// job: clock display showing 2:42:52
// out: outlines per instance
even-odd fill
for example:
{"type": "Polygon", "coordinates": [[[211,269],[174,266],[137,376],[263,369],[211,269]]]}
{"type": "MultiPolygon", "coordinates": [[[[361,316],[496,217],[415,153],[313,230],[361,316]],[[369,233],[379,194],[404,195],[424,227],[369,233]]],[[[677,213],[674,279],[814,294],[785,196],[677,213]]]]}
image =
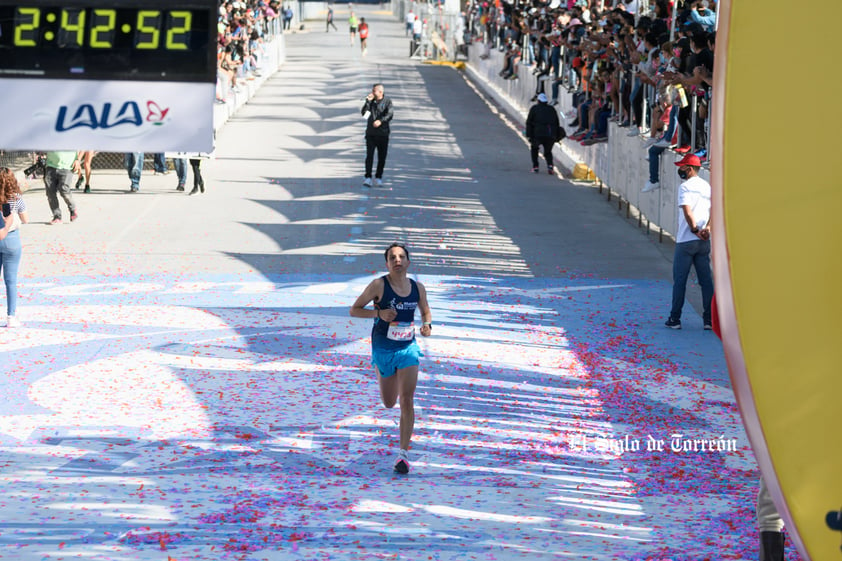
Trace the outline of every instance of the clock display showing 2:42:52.
{"type": "Polygon", "coordinates": [[[64,5],[34,0],[12,2],[0,0],[0,74],[59,75],[94,77],[101,76],[119,78],[119,74],[140,78],[160,79],[164,77],[188,79],[201,75],[208,79],[213,74],[214,56],[209,50],[214,47],[215,21],[211,27],[215,11],[216,0],[172,1],[151,3],[98,0],[82,4],[75,0],[65,0],[64,5]]]}
{"type": "Polygon", "coordinates": [[[118,18],[118,10],[111,8],[57,8],[49,9],[19,6],[15,10],[12,38],[12,45],[19,48],[34,47],[52,43],[61,48],[77,48],[84,47],[109,49],[128,40],[134,49],[147,49],[188,50],[193,17],[192,11],[182,10],[129,10],[121,10],[118,18]]]}

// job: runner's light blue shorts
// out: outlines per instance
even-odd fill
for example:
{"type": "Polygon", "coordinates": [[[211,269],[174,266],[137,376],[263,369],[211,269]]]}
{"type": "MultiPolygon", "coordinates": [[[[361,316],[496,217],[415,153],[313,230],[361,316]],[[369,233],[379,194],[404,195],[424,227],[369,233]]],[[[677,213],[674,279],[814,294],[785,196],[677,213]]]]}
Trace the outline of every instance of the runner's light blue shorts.
{"type": "Polygon", "coordinates": [[[398,369],[420,365],[420,357],[423,356],[417,343],[413,340],[411,344],[404,348],[395,350],[372,348],[372,365],[377,367],[381,376],[385,378],[393,376],[398,369]]]}

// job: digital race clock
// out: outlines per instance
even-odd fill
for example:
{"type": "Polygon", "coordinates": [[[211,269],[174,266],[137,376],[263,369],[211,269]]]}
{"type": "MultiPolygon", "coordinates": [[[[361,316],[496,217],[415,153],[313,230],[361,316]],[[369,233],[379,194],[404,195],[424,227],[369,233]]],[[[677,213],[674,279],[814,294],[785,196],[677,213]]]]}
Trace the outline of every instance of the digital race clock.
{"type": "Polygon", "coordinates": [[[110,151],[211,151],[213,132],[213,92],[216,82],[217,0],[0,0],[0,110],[6,119],[12,116],[16,126],[7,121],[0,131],[0,149],[92,149],[110,151]]]}
{"type": "Polygon", "coordinates": [[[16,2],[0,0],[0,74],[5,75],[43,76],[53,78],[86,78],[181,81],[212,81],[215,77],[215,66],[216,2],[197,2],[165,1],[149,2],[96,0],[89,2],[67,0],[58,2],[23,0],[16,2]]]}

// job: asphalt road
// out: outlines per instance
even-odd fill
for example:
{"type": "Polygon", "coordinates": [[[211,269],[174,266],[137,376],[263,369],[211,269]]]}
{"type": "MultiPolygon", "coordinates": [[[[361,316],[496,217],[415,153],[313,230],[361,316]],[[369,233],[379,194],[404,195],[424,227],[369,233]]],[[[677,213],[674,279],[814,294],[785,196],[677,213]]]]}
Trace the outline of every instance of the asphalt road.
{"type": "Polygon", "coordinates": [[[336,8],[340,33],[316,31],[288,34],[288,62],[220,132],[215,158],[205,164],[206,194],[190,196],[174,191],[176,177],[144,174],[139,194],[129,194],[125,172],[96,171],[91,195],[77,194],[79,220],[51,227],[43,190],[35,186],[25,195],[34,222],[25,227],[20,309],[24,328],[0,330],[5,399],[0,410],[0,557],[12,559],[417,559],[650,559],[754,558],[753,503],[758,472],[740,424],[720,344],[688,305],[680,333],[662,327],[670,301],[670,251],[589,186],[530,171],[528,150],[516,127],[455,69],[410,62],[402,25],[371,5],[356,7],[372,25],[367,57],[348,42],[344,6],[336,8]],[[395,478],[390,468],[397,437],[397,411],[382,409],[369,362],[368,322],[348,318],[347,309],[368,281],[384,270],[382,252],[395,239],[409,244],[413,273],[429,288],[435,335],[424,340],[412,474],[395,478]],[[383,190],[363,189],[364,125],[359,108],[373,82],[382,82],[396,109],[383,190]]]}

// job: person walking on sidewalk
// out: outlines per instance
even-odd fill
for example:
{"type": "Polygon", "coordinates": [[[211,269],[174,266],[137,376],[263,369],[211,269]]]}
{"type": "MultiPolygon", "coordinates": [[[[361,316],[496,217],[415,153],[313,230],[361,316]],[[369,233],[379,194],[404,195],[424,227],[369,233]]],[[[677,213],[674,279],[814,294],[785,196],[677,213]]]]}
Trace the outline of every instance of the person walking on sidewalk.
{"type": "Polygon", "coordinates": [[[374,182],[374,187],[383,187],[382,180],[388,149],[390,130],[390,123],[393,117],[393,109],[391,100],[384,95],[384,86],[379,83],[373,85],[372,90],[367,96],[361,110],[361,114],[368,117],[365,136],[366,142],[365,177],[363,184],[366,187],[372,187],[372,172],[374,153],[376,149],[378,159],[374,182]]]}
{"type": "Polygon", "coordinates": [[[155,153],[153,156],[153,167],[155,175],[168,175],[169,173],[166,162],[166,157],[165,153],[155,153]]]}
{"type": "Polygon", "coordinates": [[[691,267],[695,268],[703,299],[703,323],[705,331],[712,329],[711,303],[714,289],[710,264],[710,231],[711,185],[698,175],[701,164],[700,157],[689,154],[676,163],[679,175],[683,181],[678,190],[678,228],[673,265],[674,282],[670,315],[665,325],[672,329],[681,329],[681,315],[686,293],[686,286],[691,267]]]}
{"type": "Polygon", "coordinates": [[[75,185],[75,189],[80,189],[84,181],[84,192],[86,194],[91,192],[90,183],[92,172],[92,160],[96,152],[94,151],[79,151],[77,156],[81,167],[80,173],[75,185]]]}
{"type": "Polygon", "coordinates": [[[142,174],[144,159],[144,153],[124,153],[124,166],[130,178],[130,192],[135,193],[139,192],[140,181],[142,174]]]}
{"type": "Polygon", "coordinates": [[[62,214],[58,198],[58,194],[63,198],[68,208],[71,223],[77,219],[76,205],[70,188],[74,179],[73,175],[81,170],[76,151],[53,151],[46,154],[46,170],[44,178],[46,194],[52,215],[51,225],[62,224],[62,214]]]}
{"type": "Polygon", "coordinates": [[[416,341],[414,319],[416,310],[420,311],[422,323],[420,334],[425,337],[431,336],[432,318],[425,287],[420,283],[408,278],[407,271],[410,264],[409,252],[403,244],[393,242],[384,253],[388,273],[372,281],[355,301],[350,310],[351,317],[374,319],[371,333],[372,351],[372,362],[378,381],[382,402],[387,409],[393,408],[399,399],[400,409],[400,433],[399,448],[393,470],[404,475],[410,471],[409,450],[415,422],[414,395],[417,383],[421,353],[416,341]],[[365,308],[373,301],[373,309],[365,308]]]}
{"type": "Polygon", "coordinates": [[[17,285],[18,272],[22,253],[22,247],[19,230],[21,224],[28,222],[26,207],[17,178],[10,169],[5,167],[0,169],[0,204],[2,204],[2,212],[0,218],[0,272],[3,276],[6,290],[7,319],[6,328],[20,327],[21,323],[16,315],[18,294],[17,285]]]}
{"type": "Polygon", "coordinates": [[[531,107],[526,120],[526,136],[530,143],[532,166],[532,172],[539,173],[538,157],[539,147],[543,147],[549,175],[554,175],[553,156],[552,151],[555,143],[560,139],[560,133],[561,129],[557,112],[554,107],[549,105],[546,95],[542,92],[537,97],[537,103],[531,107]]]}
{"type": "Polygon", "coordinates": [[[192,195],[205,192],[203,178],[201,174],[201,164],[202,154],[196,154],[178,153],[173,157],[173,161],[178,180],[176,191],[184,191],[187,178],[187,166],[188,160],[193,173],[193,189],[187,194],[192,195]]]}
{"type": "Polygon", "coordinates": [[[192,190],[187,194],[192,195],[200,192],[205,193],[204,181],[200,170],[201,160],[199,157],[191,157],[189,160],[193,175],[193,181],[194,185],[192,190]]]}
{"type": "Polygon", "coordinates": [[[416,17],[412,9],[410,8],[405,17],[405,36],[409,36],[409,35],[413,30],[413,25],[416,17]]]}
{"type": "Polygon", "coordinates": [[[334,13],[333,6],[329,4],[328,9],[326,23],[326,32],[329,32],[331,26],[336,32],[338,29],[334,23],[334,13]]]}

